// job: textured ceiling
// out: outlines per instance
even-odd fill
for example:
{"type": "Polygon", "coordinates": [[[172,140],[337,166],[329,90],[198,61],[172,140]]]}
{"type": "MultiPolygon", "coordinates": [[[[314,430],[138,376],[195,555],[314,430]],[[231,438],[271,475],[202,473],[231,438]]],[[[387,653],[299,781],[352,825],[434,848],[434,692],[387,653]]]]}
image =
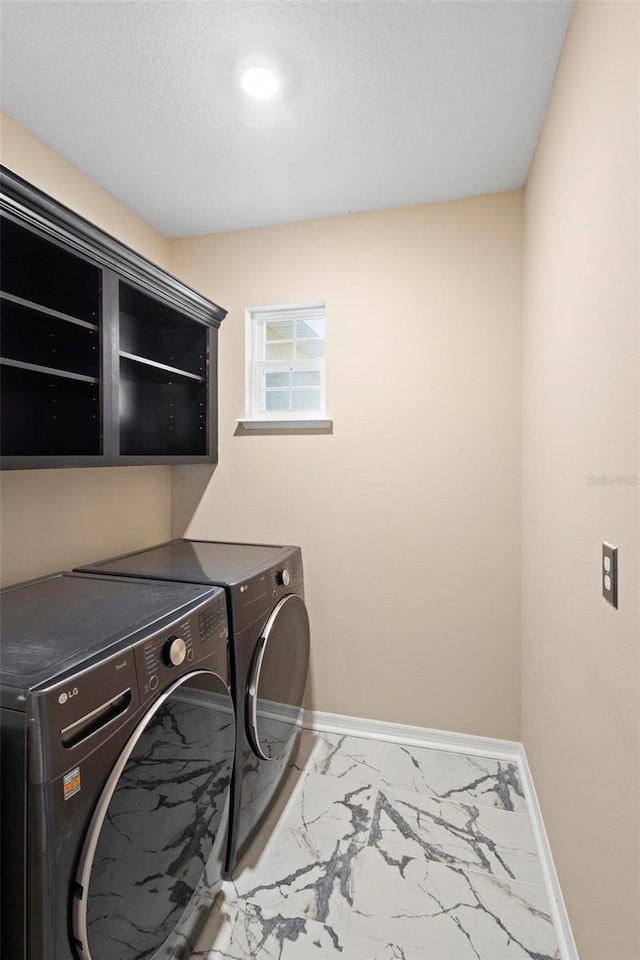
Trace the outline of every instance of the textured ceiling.
{"type": "Polygon", "coordinates": [[[407,0],[303,3],[292,0],[185,2],[2,2],[2,94],[4,111],[162,232],[171,238],[516,189],[526,180],[573,4],[559,1],[407,0]],[[251,101],[237,84],[239,67],[248,62],[274,62],[281,74],[283,90],[275,101],[251,101]]]}

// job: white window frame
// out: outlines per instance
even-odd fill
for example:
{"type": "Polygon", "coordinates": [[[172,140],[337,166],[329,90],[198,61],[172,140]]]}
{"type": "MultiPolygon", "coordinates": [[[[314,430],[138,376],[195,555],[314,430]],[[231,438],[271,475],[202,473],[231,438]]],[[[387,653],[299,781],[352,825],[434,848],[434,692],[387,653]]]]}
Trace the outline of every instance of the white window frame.
{"type": "Polygon", "coordinates": [[[247,428],[292,427],[329,427],[332,422],[326,414],[325,358],[306,360],[268,361],[264,359],[264,325],[267,321],[291,319],[304,319],[305,314],[317,317],[320,313],[325,321],[325,333],[323,338],[326,353],[326,305],[323,300],[297,304],[284,304],[247,307],[245,311],[245,342],[246,362],[245,385],[245,416],[237,420],[247,428]],[[319,372],[320,407],[309,411],[297,410],[264,410],[266,390],[264,379],[267,372],[297,372],[311,371],[319,372]]]}

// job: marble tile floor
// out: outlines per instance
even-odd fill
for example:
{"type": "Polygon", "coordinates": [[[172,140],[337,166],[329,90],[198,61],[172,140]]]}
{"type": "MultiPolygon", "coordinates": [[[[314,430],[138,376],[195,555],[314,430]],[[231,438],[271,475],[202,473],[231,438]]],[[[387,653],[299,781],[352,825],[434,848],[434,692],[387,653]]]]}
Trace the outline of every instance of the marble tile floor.
{"type": "Polygon", "coordinates": [[[298,760],[276,804],[231,881],[225,882],[193,955],[194,960],[449,960],[549,960],[560,955],[517,766],[508,762],[361,738],[304,731],[298,760]]]}

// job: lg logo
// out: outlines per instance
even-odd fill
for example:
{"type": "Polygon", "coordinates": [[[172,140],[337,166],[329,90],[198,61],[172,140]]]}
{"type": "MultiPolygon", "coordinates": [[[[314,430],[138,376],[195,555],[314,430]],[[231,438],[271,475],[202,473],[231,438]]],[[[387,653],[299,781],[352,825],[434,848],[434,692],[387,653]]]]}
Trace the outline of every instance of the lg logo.
{"type": "Polygon", "coordinates": [[[63,705],[70,699],[78,695],[78,688],[74,687],[73,689],[67,692],[63,692],[59,695],[58,700],[59,704],[63,705]]]}

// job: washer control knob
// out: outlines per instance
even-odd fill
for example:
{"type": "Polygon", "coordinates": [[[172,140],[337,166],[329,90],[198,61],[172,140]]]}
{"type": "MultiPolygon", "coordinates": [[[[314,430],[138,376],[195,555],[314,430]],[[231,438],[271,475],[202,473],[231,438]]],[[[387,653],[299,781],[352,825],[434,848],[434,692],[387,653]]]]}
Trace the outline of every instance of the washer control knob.
{"type": "Polygon", "coordinates": [[[165,642],[163,650],[163,659],[166,665],[170,667],[181,665],[185,660],[187,652],[187,648],[184,640],[178,636],[169,636],[165,642]]]}
{"type": "Polygon", "coordinates": [[[289,569],[285,568],[277,573],[277,580],[280,585],[287,587],[290,583],[290,575],[288,570],[289,569]]]}

